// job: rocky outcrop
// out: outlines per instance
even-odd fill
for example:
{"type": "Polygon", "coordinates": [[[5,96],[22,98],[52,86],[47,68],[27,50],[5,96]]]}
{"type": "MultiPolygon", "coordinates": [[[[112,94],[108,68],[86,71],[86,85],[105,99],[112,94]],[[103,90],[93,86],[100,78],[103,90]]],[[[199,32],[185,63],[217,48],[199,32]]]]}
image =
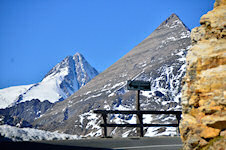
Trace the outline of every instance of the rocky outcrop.
{"type": "MultiPolygon", "coordinates": [[[[41,101],[37,99],[33,99],[33,100],[28,101],[17,104],[11,107],[5,108],[7,109],[0,109],[0,116],[7,116],[11,118],[20,118],[29,122],[30,123],[31,123],[36,119],[42,116],[47,110],[52,108],[54,104],[46,100],[42,102],[41,101]]],[[[16,127],[16,124],[11,124],[7,123],[12,121],[10,121],[4,121],[6,122],[1,124],[8,124],[13,126],[15,125],[16,127]]],[[[7,120],[11,120],[13,119],[9,119],[7,120]]]]}
{"type": "Polygon", "coordinates": [[[11,126],[15,126],[21,128],[33,127],[32,126],[30,123],[23,119],[16,116],[12,116],[14,117],[7,115],[0,115],[0,125],[2,125],[6,124],[11,126]]]}
{"type": "Polygon", "coordinates": [[[184,81],[182,98],[183,116],[180,126],[181,137],[184,143],[184,150],[197,149],[224,149],[226,144],[226,0],[216,0],[213,10],[202,16],[200,22],[201,26],[193,29],[191,35],[193,47],[188,51],[187,58],[187,72],[184,81]]]}

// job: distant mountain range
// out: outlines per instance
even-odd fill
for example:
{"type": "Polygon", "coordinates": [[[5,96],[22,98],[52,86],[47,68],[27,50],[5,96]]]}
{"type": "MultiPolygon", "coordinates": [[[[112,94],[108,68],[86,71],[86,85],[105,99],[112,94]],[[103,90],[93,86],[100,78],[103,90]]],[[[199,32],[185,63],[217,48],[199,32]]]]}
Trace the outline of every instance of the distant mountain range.
{"type": "MultiPolygon", "coordinates": [[[[151,82],[151,91],[142,91],[141,96],[141,110],[181,110],[181,82],[186,70],[186,54],[191,45],[190,35],[190,31],[179,18],[177,15],[173,14],[168,18],[150,35],[128,53],[103,72],[97,76],[71,96],[63,101],[55,104],[52,108],[48,110],[40,117],[35,120],[33,124],[36,128],[52,131],[57,131],[70,134],[82,135],[86,137],[101,136],[101,127],[100,129],[101,117],[93,112],[96,109],[125,110],[135,110],[135,91],[128,91],[126,87],[127,80],[142,80],[151,82]]],[[[144,123],[176,123],[176,117],[172,115],[144,115],[144,123]]],[[[176,135],[176,128],[171,127],[156,127],[154,128],[145,128],[145,136],[168,135],[176,135]]],[[[108,122],[123,123],[136,123],[136,115],[109,115],[108,122]]],[[[121,136],[125,137],[135,135],[136,131],[135,128],[110,128],[108,135],[113,136],[121,136]]]]}

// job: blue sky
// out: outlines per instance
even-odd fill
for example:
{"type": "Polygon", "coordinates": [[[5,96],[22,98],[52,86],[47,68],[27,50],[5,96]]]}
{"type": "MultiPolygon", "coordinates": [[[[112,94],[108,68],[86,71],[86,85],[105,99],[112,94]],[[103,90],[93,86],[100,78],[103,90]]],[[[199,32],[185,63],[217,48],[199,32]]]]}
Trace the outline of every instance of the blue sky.
{"type": "Polygon", "coordinates": [[[200,17],[204,14],[213,9],[214,0],[0,0],[0,89],[11,86],[30,84],[40,82],[46,73],[53,67],[67,56],[73,55],[77,52],[82,53],[89,63],[100,72],[102,72],[128,52],[150,34],[168,17],[175,12],[185,24],[191,29],[199,25],[200,17]]]}

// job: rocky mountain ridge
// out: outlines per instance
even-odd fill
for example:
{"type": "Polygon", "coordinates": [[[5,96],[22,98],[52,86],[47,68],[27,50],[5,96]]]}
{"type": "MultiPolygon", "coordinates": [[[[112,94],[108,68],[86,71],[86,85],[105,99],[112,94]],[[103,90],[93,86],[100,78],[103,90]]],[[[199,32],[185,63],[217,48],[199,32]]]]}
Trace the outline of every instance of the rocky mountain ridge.
{"type": "MultiPolygon", "coordinates": [[[[41,129],[52,131],[57,131],[70,134],[74,134],[86,136],[101,136],[101,129],[99,125],[101,121],[101,117],[91,112],[96,109],[127,110],[135,110],[135,92],[126,90],[126,84],[127,80],[141,80],[150,81],[152,91],[143,91],[141,95],[141,109],[146,110],[181,110],[181,82],[182,78],[185,74],[185,58],[187,51],[190,47],[191,43],[190,38],[190,32],[177,15],[173,14],[165,21],[149,36],[124,56],[111,66],[88,83],[74,94],[64,101],[57,103],[54,107],[50,109],[41,117],[34,122],[34,125],[41,129]]],[[[145,136],[162,135],[176,135],[176,128],[145,128],[145,136]]],[[[171,123],[176,121],[175,117],[170,115],[166,116],[158,116],[150,115],[148,116],[144,116],[144,122],[161,123],[159,122],[171,123]]],[[[129,128],[117,128],[109,130],[108,136],[121,136],[126,137],[136,134],[136,130],[129,128]]],[[[108,120],[109,122],[122,123],[135,123],[137,118],[133,115],[126,116],[124,115],[111,115],[108,120]]]]}

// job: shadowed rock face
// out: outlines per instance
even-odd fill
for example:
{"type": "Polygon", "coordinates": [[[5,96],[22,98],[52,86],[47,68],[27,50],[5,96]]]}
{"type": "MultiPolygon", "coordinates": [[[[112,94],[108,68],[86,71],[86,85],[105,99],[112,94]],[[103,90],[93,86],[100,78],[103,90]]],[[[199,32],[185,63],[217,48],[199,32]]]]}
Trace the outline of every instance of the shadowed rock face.
{"type": "Polygon", "coordinates": [[[221,149],[225,149],[226,141],[226,103],[226,37],[226,23],[226,0],[217,0],[213,10],[202,16],[200,22],[201,26],[193,29],[191,35],[193,46],[188,52],[187,57],[187,71],[183,88],[182,107],[183,105],[183,119],[180,125],[181,136],[184,143],[184,149],[221,149]]]}
{"type": "MultiPolygon", "coordinates": [[[[126,80],[136,79],[150,81],[151,85],[152,91],[141,92],[141,109],[146,110],[180,110],[181,87],[180,85],[182,77],[185,75],[185,58],[187,51],[191,44],[190,39],[190,32],[179,18],[174,14],[173,14],[165,21],[149,36],[128,53],[107,69],[96,77],[74,94],[64,101],[57,104],[40,118],[35,121],[34,125],[42,129],[67,133],[88,136],[101,136],[101,129],[99,125],[101,122],[100,116],[92,113],[92,110],[96,109],[135,110],[135,98],[136,92],[126,90],[126,80]]],[[[110,115],[108,121],[117,123],[119,122],[132,123],[136,117],[134,116],[110,115]]],[[[171,116],[150,116],[145,119],[157,123],[166,122],[173,122],[176,120],[171,116]]],[[[135,135],[135,130],[130,128],[128,129],[121,129],[109,130],[109,135],[120,136],[127,131],[128,134],[123,136],[135,135]]],[[[161,130],[157,127],[156,132],[162,131],[163,132],[167,130],[161,130]]],[[[149,129],[146,130],[147,134],[149,129]]]]}
{"type": "MultiPolygon", "coordinates": [[[[41,116],[43,114],[50,108],[52,108],[54,104],[46,100],[46,101],[41,102],[37,99],[33,99],[33,100],[28,101],[17,104],[11,107],[9,107],[5,109],[0,109],[0,115],[6,116],[4,117],[7,118],[20,118],[23,120],[25,120],[31,123],[37,118],[41,116]]],[[[5,123],[3,122],[2,124],[8,124],[14,126],[16,126],[16,123],[12,123],[10,124],[5,121],[5,123]]],[[[7,122],[13,122],[8,119],[9,121],[7,122]]]]}
{"type": "Polygon", "coordinates": [[[32,127],[32,125],[28,122],[25,120],[15,116],[11,117],[10,115],[2,115],[1,113],[0,118],[0,125],[2,125],[6,124],[12,126],[14,126],[22,128],[32,127]]]}

